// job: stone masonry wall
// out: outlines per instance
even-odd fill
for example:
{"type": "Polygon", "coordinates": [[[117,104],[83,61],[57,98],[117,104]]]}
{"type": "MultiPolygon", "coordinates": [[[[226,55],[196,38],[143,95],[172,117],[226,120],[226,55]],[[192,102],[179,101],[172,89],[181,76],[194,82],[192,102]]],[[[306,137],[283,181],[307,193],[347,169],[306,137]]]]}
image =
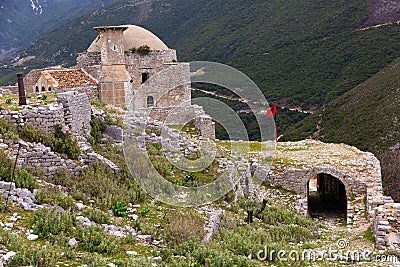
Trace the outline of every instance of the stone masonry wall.
{"type": "Polygon", "coordinates": [[[9,120],[14,125],[19,125],[28,124],[49,133],[54,132],[54,125],[60,125],[64,131],[69,131],[72,133],[89,136],[91,130],[90,126],[91,114],[91,108],[89,100],[86,94],[73,91],[69,92],[57,94],[57,104],[51,104],[43,106],[27,105],[23,110],[19,111],[1,110],[0,113],[0,117],[9,120]]]}
{"type": "Polygon", "coordinates": [[[380,250],[390,249],[393,250],[400,250],[400,203],[387,203],[382,205],[375,209],[375,215],[373,219],[371,227],[375,237],[377,248],[380,250]]]}
{"type": "Polygon", "coordinates": [[[79,93],[75,91],[69,91],[71,92],[61,93],[57,94],[57,99],[58,103],[62,104],[64,112],[64,117],[65,123],[71,132],[76,133],[87,136],[90,135],[91,128],[90,124],[91,118],[91,109],[90,102],[88,96],[84,93],[79,93]]]}
{"type": "Polygon", "coordinates": [[[195,127],[199,130],[202,136],[206,138],[215,139],[215,124],[212,119],[211,117],[206,115],[207,116],[199,116],[195,118],[194,123],[195,127]]]}
{"type": "Polygon", "coordinates": [[[31,125],[46,132],[50,133],[54,131],[54,126],[58,125],[62,126],[63,130],[68,130],[68,128],[65,124],[64,117],[64,113],[63,106],[58,104],[51,104],[44,106],[39,107],[33,106],[26,106],[24,110],[19,111],[1,110],[0,113],[0,117],[4,118],[10,121],[14,125],[21,125],[26,124],[31,125]]]}
{"type": "Polygon", "coordinates": [[[93,100],[99,101],[99,94],[97,85],[90,85],[88,86],[69,87],[60,87],[56,89],[57,94],[58,93],[62,93],[67,92],[76,91],[79,93],[85,93],[88,97],[90,101],[93,100]]]}

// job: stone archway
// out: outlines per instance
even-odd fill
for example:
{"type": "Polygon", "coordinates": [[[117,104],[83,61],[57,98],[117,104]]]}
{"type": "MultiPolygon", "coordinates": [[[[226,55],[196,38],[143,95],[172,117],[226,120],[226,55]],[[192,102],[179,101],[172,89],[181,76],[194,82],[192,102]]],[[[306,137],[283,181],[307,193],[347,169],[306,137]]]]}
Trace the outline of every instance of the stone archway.
{"type": "Polygon", "coordinates": [[[307,183],[307,193],[308,211],[308,215],[312,217],[320,217],[328,219],[342,219],[346,220],[347,216],[347,192],[345,184],[338,178],[330,174],[324,173],[318,173],[311,178],[307,183]]]}

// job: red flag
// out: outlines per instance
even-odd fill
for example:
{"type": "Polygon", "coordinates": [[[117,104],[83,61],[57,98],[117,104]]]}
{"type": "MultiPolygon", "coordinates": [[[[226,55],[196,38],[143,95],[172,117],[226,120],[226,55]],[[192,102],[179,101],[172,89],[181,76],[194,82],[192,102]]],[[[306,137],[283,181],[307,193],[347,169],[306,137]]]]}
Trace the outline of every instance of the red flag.
{"type": "Polygon", "coordinates": [[[277,105],[275,100],[274,105],[272,109],[270,108],[267,109],[267,116],[271,117],[276,115],[277,113],[277,105]]]}

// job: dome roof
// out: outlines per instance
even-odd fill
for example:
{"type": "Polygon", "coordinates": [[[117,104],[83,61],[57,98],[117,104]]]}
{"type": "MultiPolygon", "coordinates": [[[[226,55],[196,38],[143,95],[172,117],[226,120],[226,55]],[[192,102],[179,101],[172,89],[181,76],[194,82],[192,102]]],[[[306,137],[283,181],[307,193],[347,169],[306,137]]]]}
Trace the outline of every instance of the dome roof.
{"type": "MultiPolygon", "coordinates": [[[[151,50],[168,50],[168,48],[156,35],[149,31],[141,27],[134,25],[120,25],[119,27],[124,27],[128,28],[123,32],[123,39],[124,46],[126,51],[133,47],[137,48],[144,45],[148,45],[151,50]]],[[[100,38],[97,37],[90,46],[87,51],[90,52],[101,52],[101,45],[103,36],[100,36],[100,38]]]]}

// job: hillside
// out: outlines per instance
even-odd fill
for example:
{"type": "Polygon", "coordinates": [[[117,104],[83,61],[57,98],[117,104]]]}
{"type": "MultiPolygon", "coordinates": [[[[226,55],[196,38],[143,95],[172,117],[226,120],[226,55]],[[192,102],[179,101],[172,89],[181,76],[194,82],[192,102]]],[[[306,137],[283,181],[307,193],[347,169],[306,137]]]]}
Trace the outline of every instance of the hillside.
{"type": "Polygon", "coordinates": [[[70,20],[86,14],[95,10],[105,5],[117,1],[115,0],[86,0],[82,1],[76,0],[56,0],[8,0],[6,1],[0,1],[0,59],[4,58],[12,52],[18,50],[42,35],[52,30],[56,29],[70,20]]]}
{"type": "MultiPolygon", "coordinates": [[[[157,34],[171,47],[176,48],[181,60],[207,60],[223,62],[236,67],[254,79],[269,99],[278,99],[282,105],[315,110],[364,81],[400,56],[400,37],[398,33],[400,26],[396,24],[365,30],[357,30],[371,13],[366,1],[301,1],[254,1],[250,3],[240,0],[227,2],[220,0],[211,2],[202,0],[198,1],[130,1],[124,0],[72,21],[52,32],[42,36],[33,44],[24,49],[19,55],[22,59],[33,55],[35,58],[16,67],[1,68],[0,84],[6,84],[14,81],[15,71],[24,67],[29,68],[60,64],[73,65],[78,52],[84,51],[96,35],[91,27],[106,24],[138,24],[147,28],[157,34]]],[[[10,65],[9,61],[2,64],[10,65]]]]}
{"type": "Polygon", "coordinates": [[[400,58],[389,66],[360,85],[325,106],[323,110],[306,119],[293,127],[287,133],[285,139],[295,140],[304,138],[311,135],[327,142],[344,142],[358,147],[365,150],[369,150],[379,154],[400,141],[400,125],[398,117],[400,113],[400,58]],[[321,131],[317,132],[317,124],[321,131]]]}
{"type": "Polygon", "coordinates": [[[285,140],[300,140],[310,136],[328,142],[347,143],[358,147],[362,149],[374,152],[381,159],[383,181],[386,183],[386,193],[391,195],[395,200],[400,201],[400,178],[398,170],[399,166],[399,149],[387,149],[400,143],[400,125],[399,121],[400,107],[400,59],[398,59],[389,66],[362,84],[356,87],[347,93],[328,104],[319,112],[308,117],[302,121],[289,128],[284,137],[285,140]]]}

